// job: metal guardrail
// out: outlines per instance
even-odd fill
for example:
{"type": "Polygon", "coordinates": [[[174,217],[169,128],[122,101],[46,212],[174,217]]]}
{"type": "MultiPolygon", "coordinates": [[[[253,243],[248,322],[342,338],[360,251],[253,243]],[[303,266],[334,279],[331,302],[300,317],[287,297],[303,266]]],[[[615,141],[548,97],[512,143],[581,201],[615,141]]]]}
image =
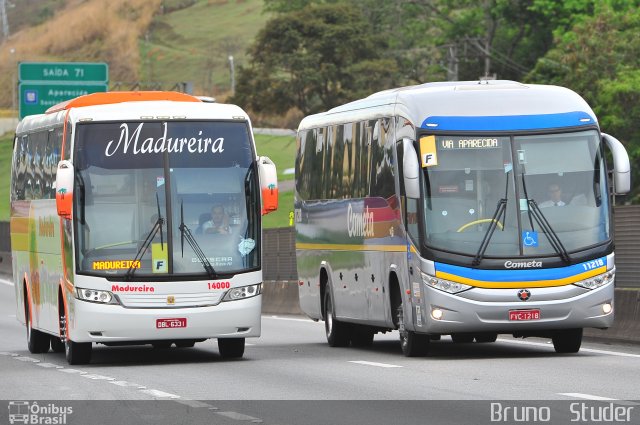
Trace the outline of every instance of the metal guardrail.
{"type": "MultiPolygon", "coordinates": [[[[629,206],[616,206],[614,215],[616,243],[616,287],[621,288],[640,288],[640,205],[633,205],[629,206]]],[[[268,281],[297,281],[295,242],[295,230],[292,226],[283,228],[265,229],[263,237],[263,280],[268,281]]],[[[0,221],[0,251],[10,252],[10,240],[9,223],[0,221]]]]}

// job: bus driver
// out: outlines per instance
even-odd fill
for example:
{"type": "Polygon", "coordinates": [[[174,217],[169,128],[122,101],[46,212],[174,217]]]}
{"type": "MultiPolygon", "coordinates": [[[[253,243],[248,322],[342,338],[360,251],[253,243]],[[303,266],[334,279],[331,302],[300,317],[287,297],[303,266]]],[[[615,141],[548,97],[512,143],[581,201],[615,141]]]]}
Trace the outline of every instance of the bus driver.
{"type": "Polygon", "coordinates": [[[223,206],[219,204],[212,206],[211,215],[211,220],[207,221],[202,224],[203,233],[212,234],[230,234],[229,222],[229,218],[225,211],[223,206]]]}

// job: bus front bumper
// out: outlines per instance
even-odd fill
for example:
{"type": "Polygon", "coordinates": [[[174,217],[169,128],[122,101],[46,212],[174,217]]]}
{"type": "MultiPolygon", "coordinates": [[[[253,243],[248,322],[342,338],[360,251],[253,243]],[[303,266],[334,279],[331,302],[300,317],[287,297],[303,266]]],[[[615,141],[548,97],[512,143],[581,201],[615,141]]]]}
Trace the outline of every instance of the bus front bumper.
{"type": "Polygon", "coordinates": [[[191,308],[125,308],[119,305],[109,305],[86,302],[76,299],[69,314],[69,338],[75,342],[122,343],[137,341],[149,341],[243,337],[259,337],[261,330],[261,294],[252,298],[220,303],[214,306],[191,308]]]}
{"type": "Polygon", "coordinates": [[[433,334],[446,334],[462,332],[533,333],[573,328],[608,328],[613,324],[614,316],[613,308],[614,284],[610,284],[590,291],[578,289],[573,285],[554,288],[530,288],[531,296],[528,301],[520,301],[516,296],[517,290],[485,290],[476,297],[470,293],[465,296],[454,295],[431,288],[426,288],[424,300],[421,304],[419,319],[417,309],[413,309],[415,331],[433,334]],[[491,302],[486,300],[486,291],[507,291],[514,301],[491,302]],[[521,320],[514,320],[509,313],[516,311],[538,312],[538,317],[521,320]],[[536,295],[544,293],[543,300],[536,301],[536,295]],[[441,311],[441,318],[437,321],[434,316],[438,316],[435,310],[441,311]],[[607,305],[612,308],[607,312],[607,305]]]}

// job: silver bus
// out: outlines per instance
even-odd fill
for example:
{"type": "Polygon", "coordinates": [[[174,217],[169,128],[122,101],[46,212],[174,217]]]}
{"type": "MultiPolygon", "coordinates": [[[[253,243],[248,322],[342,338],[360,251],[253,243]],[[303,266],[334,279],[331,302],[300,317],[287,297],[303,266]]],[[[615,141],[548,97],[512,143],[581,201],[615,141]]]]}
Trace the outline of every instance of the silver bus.
{"type": "Polygon", "coordinates": [[[494,342],[499,334],[551,338],[557,353],[572,353],[580,350],[584,327],[605,329],[613,324],[615,261],[611,219],[612,195],[629,192],[630,168],[627,152],[616,138],[601,132],[594,112],[577,93],[562,87],[524,84],[508,81],[430,83],[384,91],[303,119],[297,133],[295,208],[297,262],[300,307],[311,319],[324,320],[329,346],[371,345],[375,333],[398,329],[402,350],[406,356],[425,355],[430,341],[449,334],[455,343],[494,342]],[[605,146],[611,151],[613,167],[606,167],[605,146]]]}

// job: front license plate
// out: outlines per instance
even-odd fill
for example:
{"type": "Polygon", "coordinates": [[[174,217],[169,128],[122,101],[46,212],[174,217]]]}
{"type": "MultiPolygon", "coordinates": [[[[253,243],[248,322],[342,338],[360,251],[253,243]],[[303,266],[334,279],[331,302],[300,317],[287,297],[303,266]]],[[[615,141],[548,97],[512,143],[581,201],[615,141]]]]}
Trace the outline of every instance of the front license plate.
{"type": "Polygon", "coordinates": [[[185,328],[187,325],[187,318],[172,318],[168,319],[156,319],[156,326],[158,329],[173,328],[185,328]]]}
{"type": "Polygon", "coordinates": [[[540,309],[531,309],[529,310],[509,310],[509,321],[521,321],[540,320],[540,309]]]}

